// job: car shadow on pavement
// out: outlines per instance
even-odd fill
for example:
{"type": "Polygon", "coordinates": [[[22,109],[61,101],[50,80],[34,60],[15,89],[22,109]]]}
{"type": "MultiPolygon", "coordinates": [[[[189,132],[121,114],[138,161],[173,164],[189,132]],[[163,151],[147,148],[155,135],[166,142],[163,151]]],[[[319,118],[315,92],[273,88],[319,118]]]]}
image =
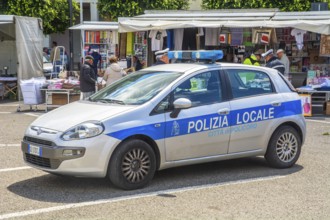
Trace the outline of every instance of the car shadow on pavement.
{"type": "Polygon", "coordinates": [[[45,175],[36,177],[12,184],[8,188],[9,191],[23,197],[34,200],[46,202],[65,203],[73,203],[86,202],[105,199],[111,199],[134,195],[135,196],[146,193],[165,193],[160,191],[174,189],[178,190],[190,187],[201,186],[211,184],[224,184],[236,181],[241,181],[259,178],[264,178],[276,176],[286,176],[300,171],[304,168],[298,164],[288,169],[275,169],[268,166],[264,158],[260,157],[247,158],[231,160],[181,167],[158,171],[149,185],[142,189],[131,191],[126,191],[118,189],[111,185],[108,179],[86,178],[63,177],[45,173],[45,175]]]}

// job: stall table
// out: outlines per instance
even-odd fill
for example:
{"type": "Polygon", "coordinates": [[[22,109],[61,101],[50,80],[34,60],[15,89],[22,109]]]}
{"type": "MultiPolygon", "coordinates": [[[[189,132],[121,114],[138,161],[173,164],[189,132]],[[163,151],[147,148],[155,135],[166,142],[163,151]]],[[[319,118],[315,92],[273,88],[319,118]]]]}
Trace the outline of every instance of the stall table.
{"type": "Polygon", "coordinates": [[[75,101],[79,100],[80,94],[74,91],[76,90],[73,89],[42,89],[40,90],[45,91],[46,106],[45,111],[47,112],[49,108],[58,107],[69,103],[75,101]],[[52,104],[49,104],[49,97],[52,96],[52,104]]]}
{"type": "Polygon", "coordinates": [[[300,94],[306,94],[311,95],[312,109],[312,114],[324,114],[324,108],[326,105],[330,100],[330,91],[326,91],[308,90],[303,90],[302,89],[298,90],[299,95],[300,94]]]}
{"type": "Polygon", "coordinates": [[[0,83],[2,83],[4,87],[4,92],[3,96],[7,96],[9,94],[13,94],[16,98],[17,92],[17,77],[0,77],[0,83]],[[10,86],[10,85],[14,84],[15,84],[14,86],[10,86]]]}

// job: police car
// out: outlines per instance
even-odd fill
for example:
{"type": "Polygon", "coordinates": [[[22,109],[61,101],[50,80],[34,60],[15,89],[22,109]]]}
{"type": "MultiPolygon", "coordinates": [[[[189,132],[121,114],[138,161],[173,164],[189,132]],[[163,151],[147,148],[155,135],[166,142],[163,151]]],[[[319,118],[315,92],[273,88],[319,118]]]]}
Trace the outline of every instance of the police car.
{"type": "MultiPolygon", "coordinates": [[[[182,63],[155,66],[130,74],[93,95],[87,100],[72,103],[52,111],[38,118],[27,129],[21,145],[25,161],[28,165],[50,173],[83,177],[107,177],[117,187],[130,190],[144,187],[153,177],[156,171],[173,167],[244,157],[264,156],[271,167],[288,168],[294,165],[299,157],[305,137],[306,127],[302,111],[301,100],[288,81],[274,69],[228,63],[182,63]]],[[[186,57],[201,60],[209,58],[217,59],[222,56],[222,51],[208,52],[169,52],[169,57],[179,60],[186,57]]]]}

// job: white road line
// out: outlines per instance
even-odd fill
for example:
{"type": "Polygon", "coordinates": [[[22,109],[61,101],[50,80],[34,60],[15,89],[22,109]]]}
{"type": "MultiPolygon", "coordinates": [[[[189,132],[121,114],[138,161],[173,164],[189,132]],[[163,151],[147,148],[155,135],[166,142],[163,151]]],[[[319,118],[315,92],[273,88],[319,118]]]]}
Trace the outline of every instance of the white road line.
{"type": "Polygon", "coordinates": [[[19,144],[0,144],[0,147],[18,147],[22,145],[19,144]]]}
{"type": "Polygon", "coordinates": [[[20,167],[10,168],[0,169],[0,173],[3,172],[8,172],[21,170],[30,169],[33,167],[23,166],[25,167],[20,167]]]}
{"type": "Polygon", "coordinates": [[[31,113],[23,113],[26,115],[35,117],[39,117],[40,115],[35,114],[31,113]]]}
{"type": "Polygon", "coordinates": [[[0,112],[0,114],[11,114],[11,112],[0,112]]]}
{"type": "Polygon", "coordinates": [[[136,199],[156,196],[160,194],[167,194],[180,193],[195,190],[208,189],[208,188],[228,186],[232,185],[252,183],[253,182],[267,181],[287,177],[285,176],[272,176],[270,177],[266,177],[256,178],[245,180],[233,181],[225,183],[208,184],[200,186],[186,187],[178,189],[163,190],[154,192],[138,194],[139,195],[124,196],[115,198],[98,200],[87,202],[75,203],[64,205],[59,206],[55,206],[47,208],[35,209],[26,211],[10,213],[0,215],[0,220],[5,219],[18,217],[22,217],[26,216],[57,211],[68,209],[88,206],[104,204],[136,199]]]}
{"type": "Polygon", "coordinates": [[[12,104],[14,105],[6,104],[0,104],[0,107],[16,107],[19,105],[17,104],[12,104]]]}
{"type": "Polygon", "coordinates": [[[319,123],[330,124],[330,121],[322,121],[310,119],[306,119],[307,122],[315,122],[319,123]]]}

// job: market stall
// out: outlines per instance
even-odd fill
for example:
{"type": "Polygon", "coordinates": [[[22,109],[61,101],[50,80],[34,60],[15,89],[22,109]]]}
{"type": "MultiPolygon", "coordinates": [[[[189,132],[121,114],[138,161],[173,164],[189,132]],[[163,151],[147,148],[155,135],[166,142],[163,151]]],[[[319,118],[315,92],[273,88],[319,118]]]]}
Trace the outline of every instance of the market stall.
{"type": "Polygon", "coordinates": [[[43,33],[42,32],[42,22],[40,18],[25,17],[10,15],[0,15],[0,57],[1,61],[0,66],[0,72],[1,82],[4,86],[5,90],[4,95],[10,95],[14,98],[17,98],[17,91],[20,80],[31,79],[29,78],[43,76],[42,65],[43,65],[42,54],[43,33]]]}
{"type": "MultiPolygon", "coordinates": [[[[288,77],[296,88],[314,85],[312,90],[304,90],[304,92],[316,93],[319,88],[315,88],[315,84],[319,83],[318,78],[323,77],[329,79],[330,64],[329,60],[330,52],[330,38],[326,35],[330,35],[330,11],[324,11],[292,12],[281,12],[277,9],[246,9],[242,10],[219,10],[197,11],[145,11],[145,14],[129,18],[119,18],[119,33],[129,32],[148,31],[148,66],[154,62],[154,51],[161,49],[168,48],[175,50],[220,49],[224,51],[224,59],[220,62],[229,62],[242,63],[245,58],[258,49],[265,51],[271,48],[275,50],[280,49],[284,50],[290,62],[289,72],[288,77]]],[[[318,106],[320,111],[312,111],[315,113],[323,113],[324,107],[329,100],[329,96],[325,95],[323,101],[316,101],[316,95],[311,95],[311,102],[314,103],[313,108],[318,106]]],[[[323,90],[328,90],[323,85],[323,90]]]]}
{"type": "Polygon", "coordinates": [[[97,71],[100,75],[107,67],[108,60],[110,56],[114,55],[118,56],[118,23],[116,22],[86,21],[81,24],[76,25],[69,28],[71,30],[81,30],[81,50],[82,58],[88,55],[92,55],[97,62],[97,71]]]}

